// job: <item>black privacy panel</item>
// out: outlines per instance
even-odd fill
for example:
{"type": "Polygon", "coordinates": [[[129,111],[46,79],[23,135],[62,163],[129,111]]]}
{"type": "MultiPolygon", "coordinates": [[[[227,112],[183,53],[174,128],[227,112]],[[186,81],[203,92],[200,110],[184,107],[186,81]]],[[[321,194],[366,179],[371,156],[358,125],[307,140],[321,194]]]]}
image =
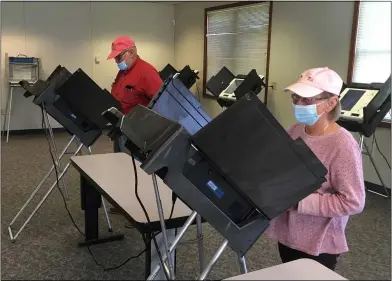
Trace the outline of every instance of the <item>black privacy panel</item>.
{"type": "Polygon", "coordinates": [[[242,98],[200,130],[192,137],[192,141],[196,148],[245,196],[261,211],[271,219],[282,213],[319,188],[325,180],[326,169],[302,140],[293,140],[258,98],[255,95],[252,99],[242,98]]]}

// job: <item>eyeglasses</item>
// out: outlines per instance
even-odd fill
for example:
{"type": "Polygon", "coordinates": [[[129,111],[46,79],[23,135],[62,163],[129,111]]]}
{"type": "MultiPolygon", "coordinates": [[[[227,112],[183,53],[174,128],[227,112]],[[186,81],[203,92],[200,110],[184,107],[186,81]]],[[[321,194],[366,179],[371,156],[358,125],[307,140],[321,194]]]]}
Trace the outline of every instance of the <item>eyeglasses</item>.
{"type": "Polygon", "coordinates": [[[127,51],[129,51],[129,49],[127,49],[125,50],[115,57],[116,60],[120,60],[127,51]]]}
{"type": "Polygon", "coordinates": [[[306,105],[310,105],[314,103],[316,101],[328,99],[328,97],[321,97],[317,98],[311,97],[310,98],[302,97],[296,94],[292,94],[291,97],[294,104],[296,104],[301,101],[301,103],[305,104],[306,105]]]}

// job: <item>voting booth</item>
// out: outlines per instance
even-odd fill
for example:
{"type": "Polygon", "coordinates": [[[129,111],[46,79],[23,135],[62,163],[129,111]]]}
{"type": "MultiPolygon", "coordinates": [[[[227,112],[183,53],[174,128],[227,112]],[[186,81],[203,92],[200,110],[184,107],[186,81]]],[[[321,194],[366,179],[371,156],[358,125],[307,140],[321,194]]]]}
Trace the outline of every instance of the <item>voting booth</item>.
{"type": "Polygon", "coordinates": [[[183,84],[183,85],[189,89],[194,85],[199,78],[198,75],[199,72],[196,70],[192,70],[189,65],[187,65],[180,71],[176,70],[171,64],[167,64],[159,73],[162,80],[163,81],[165,81],[172,78],[173,76],[177,76],[178,75],[179,80],[181,80],[183,84]]]}
{"type": "Polygon", "coordinates": [[[360,83],[352,83],[345,85],[339,97],[342,109],[341,113],[341,117],[338,122],[342,126],[352,132],[357,132],[364,136],[369,137],[373,135],[377,127],[382,121],[391,108],[391,76],[383,83],[372,83],[368,84],[360,83]]]}
{"type": "MultiPolygon", "coordinates": [[[[225,239],[216,254],[198,278],[204,280],[224,249],[228,245],[241,259],[267,228],[270,220],[294,206],[304,198],[318,189],[325,180],[326,169],[301,139],[293,140],[254,93],[251,90],[213,120],[208,117],[186,87],[180,87],[181,81],[174,79],[163,86],[160,92],[147,108],[138,104],[126,117],[113,107],[104,113],[128,139],[128,147],[132,155],[136,155],[141,163],[140,167],[148,174],[157,175],[178,197],[183,202],[214,227],[225,239]],[[161,97],[168,108],[159,107],[161,97]],[[170,88],[170,84],[175,85],[176,91],[170,88]],[[170,104],[169,100],[176,101],[170,104]]],[[[149,280],[154,279],[154,270],[149,280]]]]}
{"type": "Polygon", "coordinates": [[[257,96],[261,91],[266,86],[264,80],[265,76],[257,74],[256,70],[252,70],[246,75],[240,74],[235,76],[230,70],[225,67],[223,67],[218,73],[210,78],[206,84],[206,88],[211,94],[217,98],[217,103],[221,106],[223,110],[230,106],[246,94],[251,92],[257,96]]]}
{"type": "MultiPolygon", "coordinates": [[[[80,68],[73,73],[59,64],[46,80],[38,80],[32,85],[26,80],[22,80],[18,83],[27,91],[23,94],[27,98],[33,97],[33,103],[41,108],[42,116],[42,127],[45,131],[48,141],[49,151],[53,164],[51,168],[34,190],[31,195],[13,219],[8,228],[11,241],[14,242],[21,232],[36,213],[52,192],[55,187],[62,186],[61,192],[63,196],[68,197],[65,180],[63,178],[70,165],[69,161],[63,168],[60,162],[61,158],[66,154],[73,143],[76,143],[77,148],[73,155],[79,154],[83,146],[87,148],[91,154],[91,148],[97,139],[101,136],[103,131],[109,123],[102,115],[102,112],[108,108],[112,108],[121,109],[120,104],[106,89],[102,89],[80,68]],[[56,172],[56,179],[16,233],[13,232],[13,225],[48,179],[53,172],[56,172]],[[70,135],[70,140],[60,153],[57,149],[52,129],[50,125],[48,116],[50,116],[60,123],[70,135]]],[[[102,200],[110,232],[112,230],[109,217],[103,199],[102,200]]]]}
{"type": "Polygon", "coordinates": [[[390,198],[390,194],[383,179],[382,178],[368,146],[364,140],[365,137],[369,138],[372,137],[375,142],[375,132],[377,128],[391,109],[391,75],[384,83],[372,83],[368,84],[362,83],[350,83],[344,86],[339,98],[341,103],[341,116],[337,123],[351,132],[358,133],[360,137],[359,144],[363,155],[368,156],[385,192],[381,193],[368,189],[369,192],[372,192],[384,197],[390,198]]]}

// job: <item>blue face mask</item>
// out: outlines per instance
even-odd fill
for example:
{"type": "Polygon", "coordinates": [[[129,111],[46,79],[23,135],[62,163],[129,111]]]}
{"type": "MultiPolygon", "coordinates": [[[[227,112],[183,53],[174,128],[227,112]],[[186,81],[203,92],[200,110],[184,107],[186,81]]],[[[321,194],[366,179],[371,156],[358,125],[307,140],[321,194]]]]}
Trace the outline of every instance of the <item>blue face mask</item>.
{"type": "Polygon", "coordinates": [[[319,104],[305,105],[298,105],[294,104],[294,111],[296,120],[300,123],[307,125],[313,125],[318,121],[322,114],[320,115],[317,114],[317,105],[319,104]]]}
{"type": "Polygon", "coordinates": [[[126,70],[128,67],[124,59],[122,62],[117,64],[119,69],[122,70],[126,70]]]}

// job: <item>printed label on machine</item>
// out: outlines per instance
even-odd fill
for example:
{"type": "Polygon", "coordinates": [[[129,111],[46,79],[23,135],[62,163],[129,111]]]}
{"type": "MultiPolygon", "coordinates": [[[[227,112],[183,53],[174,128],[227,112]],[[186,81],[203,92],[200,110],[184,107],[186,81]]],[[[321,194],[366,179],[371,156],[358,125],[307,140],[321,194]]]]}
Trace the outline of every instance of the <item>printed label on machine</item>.
{"type": "Polygon", "coordinates": [[[209,181],[208,180],[207,185],[219,198],[222,198],[224,194],[224,193],[216,184],[211,181],[209,181]]]}

